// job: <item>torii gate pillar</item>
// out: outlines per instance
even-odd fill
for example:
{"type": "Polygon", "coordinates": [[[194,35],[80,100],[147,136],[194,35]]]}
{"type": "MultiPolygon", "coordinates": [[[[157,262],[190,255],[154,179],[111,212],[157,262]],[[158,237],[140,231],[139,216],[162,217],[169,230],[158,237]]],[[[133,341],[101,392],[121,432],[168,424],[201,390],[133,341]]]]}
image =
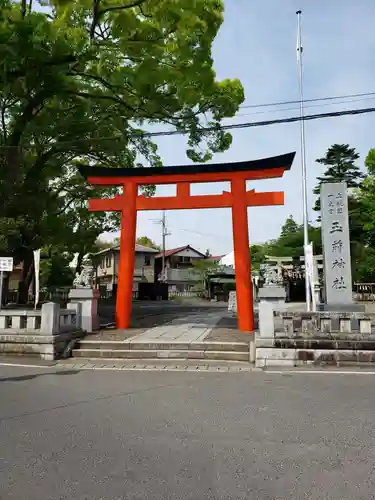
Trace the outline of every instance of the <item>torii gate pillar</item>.
{"type": "Polygon", "coordinates": [[[232,215],[233,236],[235,265],[236,287],[236,293],[238,320],[238,326],[240,330],[250,332],[254,330],[253,297],[251,270],[251,261],[248,231],[248,222],[246,192],[246,180],[239,178],[231,180],[231,191],[236,194],[233,196],[232,215]]]}
{"type": "Polygon", "coordinates": [[[135,254],[137,215],[136,205],[138,186],[130,180],[124,184],[123,190],[126,201],[123,205],[121,220],[120,247],[120,251],[118,275],[118,283],[116,305],[116,324],[120,328],[129,329],[131,325],[133,286],[133,281],[135,254]]]}

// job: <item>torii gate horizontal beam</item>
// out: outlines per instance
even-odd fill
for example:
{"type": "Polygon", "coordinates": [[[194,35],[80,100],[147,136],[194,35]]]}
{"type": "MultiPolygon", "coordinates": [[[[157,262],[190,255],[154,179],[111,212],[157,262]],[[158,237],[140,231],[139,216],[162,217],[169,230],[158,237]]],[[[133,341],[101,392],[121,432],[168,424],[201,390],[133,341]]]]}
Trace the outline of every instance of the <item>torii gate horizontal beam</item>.
{"type": "MultiPolygon", "coordinates": [[[[147,210],[169,210],[192,209],[223,208],[230,208],[233,204],[233,195],[229,192],[224,192],[220,195],[198,195],[192,196],[189,194],[182,194],[178,189],[177,196],[165,197],[147,197],[143,195],[137,196],[136,203],[136,210],[142,211],[147,210]]],[[[284,205],[284,192],[262,192],[258,193],[254,190],[246,191],[246,198],[247,206],[261,206],[284,205]]],[[[89,200],[89,211],[121,211],[126,203],[126,197],[122,195],[118,195],[113,198],[95,199],[89,200]]]]}

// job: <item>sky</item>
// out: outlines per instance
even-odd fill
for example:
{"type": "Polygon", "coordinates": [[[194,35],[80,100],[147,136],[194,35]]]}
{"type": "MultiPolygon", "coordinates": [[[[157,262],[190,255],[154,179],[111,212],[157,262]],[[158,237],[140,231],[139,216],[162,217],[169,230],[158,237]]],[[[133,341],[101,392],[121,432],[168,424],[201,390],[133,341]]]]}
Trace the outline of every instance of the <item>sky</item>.
{"type": "MultiPolygon", "coordinates": [[[[224,22],[215,41],[213,53],[217,79],[239,78],[244,86],[246,99],[243,105],[251,105],[299,100],[298,69],[296,56],[297,10],[302,9],[302,21],[304,56],[304,98],[309,99],[375,92],[375,38],[373,34],[373,21],[375,14],[375,0],[313,0],[266,0],[254,2],[247,0],[225,0],[224,22]]],[[[297,222],[302,223],[301,167],[300,152],[300,127],[298,123],[234,130],[232,147],[226,152],[215,155],[212,162],[231,162],[257,159],[296,151],[297,155],[290,171],[281,179],[249,182],[249,187],[258,191],[285,190],[285,203],[283,207],[250,207],[248,211],[250,244],[260,243],[277,237],[287,216],[292,214],[297,222]]],[[[314,201],[312,190],[323,169],[314,161],[324,155],[329,146],[335,143],[348,143],[362,155],[358,165],[362,166],[368,150],[375,147],[375,114],[362,115],[324,119],[306,122],[306,158],[309,198],[309,219],[314,221],[315,215],[311,208],[314,201]]],[[[167,211],[168,230],[167,249],[189,244],[200,251],[210,250],[212,255],[224,255],[233,249],[231,209],[167,211]]],[[[292,104],[287,106],[255,109],[242,108],[235,118],[225,120],[226,124],[274,119],[299,115],[298,105],[292,104]]],[[[159,137],[156,141],[165,165],[185,165],[191,163],[186,157],[186,140],[183,136],[159,137]]],[[[322,113],[375,106],[375,96],[368,98],[337,99],[334,105],[326,102],[306,104],[305,114],[322,113]]],[[[161,212],[138,212],[137,236],[148,236],[157,243],[161,244],[161,227],[157,220],[161,218],[161,212]]],[[[194,185],[192,194],[218,194],[229,187],[223,184],[194,185]]],[[[156,195],[174,195],[175,187],[160,186],[156,195]]],[[[106,234],[104,240],[118,235],[106,234]]]]}

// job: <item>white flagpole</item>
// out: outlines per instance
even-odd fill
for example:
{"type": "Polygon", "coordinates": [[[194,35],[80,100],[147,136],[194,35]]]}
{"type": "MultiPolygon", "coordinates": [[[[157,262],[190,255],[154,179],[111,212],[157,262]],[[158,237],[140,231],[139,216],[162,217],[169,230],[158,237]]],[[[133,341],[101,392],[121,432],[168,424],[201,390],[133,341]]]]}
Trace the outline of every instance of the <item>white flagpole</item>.
{"type": "Polygon", "coordinates": [[[301,153],[302,186],[303,217],[304,239],[305,274],[306,307],[309,312],[311,309],[310,291],[309,280],[306,272],[307,254],[307,247],[309,243],[308,230],[307,178],[306,163],[305,137],[304,114],[303,78],[303,68],[302,63],[303,53],[302,38],[301,19],[302,11],[300,10],[296,12],[298,21],[297,40],[297,57],[299,68],[299,80],[300,102],[300,131],[301,153]]]}
{"type": "Polygon", "coordinates": [[[39,302],[40,284],[40,249],[36,250],[34,250],[34,262],[35,282],[35,299],[34,308],[36,309],[39,302]]]}

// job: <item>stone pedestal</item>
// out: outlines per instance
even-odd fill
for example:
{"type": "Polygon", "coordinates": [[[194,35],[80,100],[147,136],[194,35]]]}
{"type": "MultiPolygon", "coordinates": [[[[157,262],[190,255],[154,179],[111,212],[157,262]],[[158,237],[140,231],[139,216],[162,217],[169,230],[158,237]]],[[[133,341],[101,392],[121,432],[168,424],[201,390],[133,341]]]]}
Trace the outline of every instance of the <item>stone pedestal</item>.
{"type": "Polygon", "coordinates": [[[286,292],[284,287],[276,285],[266,285],[259,289],[258,295],[260,303],[265,302],[270,303],[273,309],[275,309],[285,306],[286,292]]]}
{"type": "Polygon", "coordinates": [[[83,331],[90,332],[99,329],[100,325],[99,320],[97,309],[98,305],[98,300],[100,296],[99,290],[88,288],[78,288],[69,290],[69,298],[71,303],[81,303],[81,327],[83,331]]]}

